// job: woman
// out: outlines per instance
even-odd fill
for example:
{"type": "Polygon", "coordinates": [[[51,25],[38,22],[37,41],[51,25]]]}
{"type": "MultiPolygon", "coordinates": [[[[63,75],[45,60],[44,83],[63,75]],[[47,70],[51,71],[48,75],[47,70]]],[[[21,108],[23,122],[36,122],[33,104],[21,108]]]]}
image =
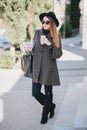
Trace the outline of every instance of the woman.
{"type": "Polygon", "coordinates": [[[33,70],[32,87],[32,94],[38,102],[42,105],[43,105],[43,109],[42,113],[41,124],[43,124],[47,123],[48,119],[48,114],[50,119],[51,118],[54,116],[54,110],[56,106],[53,102],[53,94],[52,92],[53,86],[58,85],[60,85],[59,75],[58,72],[56,60],[57,58],[61,57],[62,53],[61,45],[61,41],[60,37],[57,33],[56,27],[60,26],[59,25],[59,22],[54,13],[53,12],[49,12],[47,13],[43,13],[39,15],[39,18],[42,24],[42,28],[40,30],[36,30],[35,33],[33,40],[34,41],[33,54],[33,70]],[[42,93],[41,90],[42,85],[44,85],[45,94],[42,93]]]}

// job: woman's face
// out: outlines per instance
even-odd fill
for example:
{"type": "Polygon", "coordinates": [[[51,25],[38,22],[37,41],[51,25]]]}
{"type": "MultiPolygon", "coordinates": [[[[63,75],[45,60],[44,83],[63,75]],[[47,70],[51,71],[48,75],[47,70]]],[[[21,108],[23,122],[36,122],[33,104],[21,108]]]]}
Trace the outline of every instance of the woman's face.
{"type": "Polygon", "coordinates": [[[42,21],[42,25],[43,29],[48,30],[50,29],[50,21],[48,17],[46,16],[44,16],[42,21]]]}

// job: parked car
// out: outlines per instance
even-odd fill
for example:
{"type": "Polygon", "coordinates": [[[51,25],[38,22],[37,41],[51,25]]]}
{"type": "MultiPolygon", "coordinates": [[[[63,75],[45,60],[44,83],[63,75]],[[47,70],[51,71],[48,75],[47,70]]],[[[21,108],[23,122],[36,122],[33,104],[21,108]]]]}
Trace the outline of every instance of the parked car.
{"type": "Polygon", "coordinates": [[[10,44],[7,37],[5,33],[5,30],[4,29],[0,29],[0,48],[1,48],[5,50],[9,50],[10,48],[10,44]]]}

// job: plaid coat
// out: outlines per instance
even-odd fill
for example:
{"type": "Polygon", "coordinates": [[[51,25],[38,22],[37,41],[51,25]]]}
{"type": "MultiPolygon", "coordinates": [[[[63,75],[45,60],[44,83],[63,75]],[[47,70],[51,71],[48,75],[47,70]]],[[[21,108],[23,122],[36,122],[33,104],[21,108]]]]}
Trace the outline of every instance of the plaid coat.
{"type": "MultiPolygon", "coordinates": [[[[33,40],[34,41],[33,54],[33,79],[32,77],[33,82],[39,83],[45,85],[60,85],[60,82],[58,70],[56,60],[57,58],[61,57],[62,53],[62,51],[61,46],[59,49],[54,46],[52,38],[50,34],[50,33],[46,35],[47,39],[53,44],[50,47],[44,44],[45,45],[41,45],[40,40],[40,35],[44,33],[43,32],[42,30],[36,30],[35,33],[33,40]]],[[[61,43],[61,40],[60,41],[61,43]]]]}

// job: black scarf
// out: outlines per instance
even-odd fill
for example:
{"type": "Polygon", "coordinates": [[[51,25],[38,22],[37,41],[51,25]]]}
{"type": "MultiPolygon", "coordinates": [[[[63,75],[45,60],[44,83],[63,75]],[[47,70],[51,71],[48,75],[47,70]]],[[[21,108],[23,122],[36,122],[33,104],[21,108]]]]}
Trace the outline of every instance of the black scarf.
{"type": "Polygon", "coordinates": [[[50,30],[43,30],[44,35],[46,35],[50,33],[50,30]]]}

